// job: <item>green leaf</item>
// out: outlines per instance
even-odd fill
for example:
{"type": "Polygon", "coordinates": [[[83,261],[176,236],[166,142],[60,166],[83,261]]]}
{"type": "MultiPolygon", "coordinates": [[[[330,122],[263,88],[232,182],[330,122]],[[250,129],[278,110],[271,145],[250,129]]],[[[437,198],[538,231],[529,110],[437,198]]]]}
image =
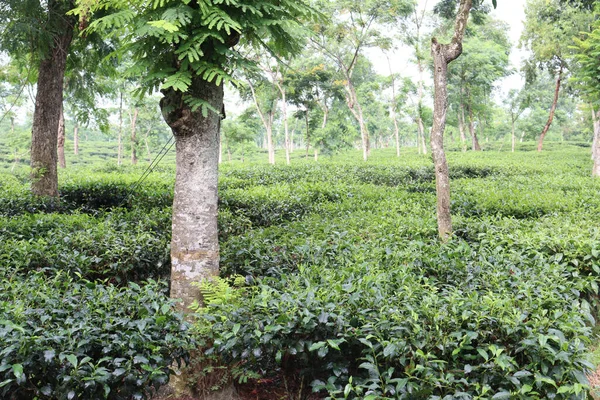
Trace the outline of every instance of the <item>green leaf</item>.
{"type": "Polygon", "coordinates": [[[19,380],[23,377],[23,365],[21,364],[13,364],[12,366],[12,370],[15,377],[19,380]]]}

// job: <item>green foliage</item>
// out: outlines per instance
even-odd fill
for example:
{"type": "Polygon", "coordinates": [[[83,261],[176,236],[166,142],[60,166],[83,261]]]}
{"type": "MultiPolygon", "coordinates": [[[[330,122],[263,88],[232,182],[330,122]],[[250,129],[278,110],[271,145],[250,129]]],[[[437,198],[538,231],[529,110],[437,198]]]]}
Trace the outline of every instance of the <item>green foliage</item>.
{"type": "Polygon", "coordinates": [[[150,281],[141,286],[132,283],[123,288],[74,278],[62,273],[53,271],[48,278],[42,273],[33,273],[23,280],[3,273],[0,284],[0,397],[7,399],[136,399],[148,398],[154,390],[168,382],[172,364],[184,359],[193,344],[186,332],[186,327],[179,315],[173,313],[171,304],[165,294],[166,284],[150,281]]]}
{"type": "MultiPolygon", "coordinates": [[[[230,0],[225,2],[200,1],[196,4],[170,0],[153,1],[139,0],[132,2],[117,0],[104,0],[98,1],[80,0],[75,11],[83,20],[94,14],[88,30],[121,35],[127,45],[121,50],[132,53],[135,64],[129,73],[135,76],[144,76],[142,92],[150,93],[160,88],[185,93],[184,100],[188,102],[203,98],[197,93],[193,93],[192,84],[195,78],[221,85],[232,80],[232,73],[249,62],[243,54],[232,48],[240,41],[251,46],[265,46],[278,55],[298,53],[300,41],[297,32],[300,20],[314,18],[316,13],[302,2],[288,0],[284,1],[263,0],[257,1],[230,0]]],[[[206,104],[199,104],[205,114],[209,108],[206,104]]]]}
{"type": "MultiPolygon", "coordinates": [[[[255,218],[246,218],[244,228],[227,236],[221,246],[223,274],[244,274],[250,287],[226,288],[234,302],[209,304],[201,316],[213,329],[207,334],[219,355],[254,372],[267,371],[266,378],[278,373],[302,376],[331,398],[405,398],[416,399],[447,398],[530,398],[583,399],[587,390],[585,372],[592,368],[586,356],[597,314],[595,306],[600,267],[594,211],[598,205],[598,186],[587,178],[588,156],[574,148],[544,156],[528,153],[527,158],[535,157],[535,162],[523,163],[522,154],[499,157],[451,154],[456,234],[451,242],[442,246],[435,239],[434,192],[421,190],[432,185],[432,170],[425,164],[405,155],[404,167],[388,159],[375,165],[326,164],[262,169],[226,170],[221,191],[236,198],[256,197],[256,206],[287,196],[290,202],[295,194],[326,181],[330,197],[312,197],[311,208],[297,217],[280,219],[273,224],[257,224],[255,218]],[[296,188],[293,192],[283,193],[284,182],[296,188]]],[[[263,219],[279,213],[273,205],[260,210],[263,219]]],[[[232,216],[241,213],[234,208],[227,209],[232,216]]]]}
{"type": "MultiPolygon", "coordinates": [[[[579,399],[587,390],[584,374],[593,366],[588,363],[586,347],[595,341],[593,330],[599,307],[597,296],[600,271],[600,232],[595,221],[600,204],[600,186],[588,177],[589,163],[588,147],[555,144],[539,155],[531,142],[516,152],[448,153],[452,182],[455,235],[447,245],[436,241],[435,191],[431,161],[408,152],[398,161],[393,151],[374,151],[369,163],[355,163],[355,153],[315,163],[294,161],[293,166],[225,165],[221,168],[219,218],[222,278],[200,283],[205,302],[191,333],[202,352],[194,352],[192,363],[197,366],[200,381],[220,386],[229,376],[240,382],[293,374],[331,398],[527,398],[579,399]]],[[[0,339],[20,342],[19,355],[4,362],[0,383],[23,391],[32,389],[27,383],[18,387],[17,376],[45,376],[53,390],[74,390],[81,399],[104,398],[102,383],[83,384],[97,381],[92,366],[113,371],[126,366],[150,387],[152,373],[135,363],[137,353],[149,360],[149,366],[166,374],[167,358],[154,315],[167,316],[165,301],[157,285],[139,282],[167,274],[173,168],[163,166],[117,208],[144,169],[108,166],[65,173],[60,203],[47,204],[26,196],[27,190],[20,177],[4,174],[0,180],[4,215],[0,219],[0,270],[5,277],[0,302],[7,316],[0,317],[34,333],[25,335],[16,327],[0,339]],[[79,309],[87,313],[79,331],[94,344],[105,337],[93,310],[104,310],[107,322],[128,316],[133,327],[117,341],[132,352],[131,358],[113,353],[96,357],[75,346],[84,338],[58,340],[53,363],[41,362],[58,329],[71,329],[79,309]],[[152,333],[149,341],[135,324],[140,314],[152,333]],[[153,363],[151,356],[160,353],[164,361],[153,363]],[[77,355],[77,370],[66,356],[77,355]]],[[[109,373],[110,396],[130,393],[129,382],[109,373]]],[[[170,349],[183,355],[183,341],[170,349]]],[[[172,333],[174,340],[184,339],[183,333],[172,333]]],[[[29,390],[21,398],[33,398],[29,390]]]]}

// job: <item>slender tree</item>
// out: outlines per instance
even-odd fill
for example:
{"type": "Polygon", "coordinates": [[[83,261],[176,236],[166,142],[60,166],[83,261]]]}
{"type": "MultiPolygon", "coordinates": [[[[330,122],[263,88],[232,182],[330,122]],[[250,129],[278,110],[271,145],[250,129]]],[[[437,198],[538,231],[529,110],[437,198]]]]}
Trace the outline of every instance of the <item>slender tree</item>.
{"type": "Polygon", "coordinates": [[[448,83],[448,65],[462,54],[462,44],[473,0],[461,0],[455,19],[454,32],[450,43],[446,44],[441,43],[434,37],[431,43],[431,53],[433,58],[434,78],[434,106],[433,125],[431,133],[431,147],[434,164],[436,181],[438,234],[443,241],[447,241],[452,233],[452,225],[450,205],[450,186],[448,166],[443,144],[443,136],[446,122],[448,101],[447,87],[448,83]]]}
{"type": "Polygon", "coordinates": [[[588,30],[591,23],[591,13],[580,7],[580,1],[574,1],[572,5],[562,0],[528,0],[526,8],[525,28],[522,35],[520,45],[531,50],[532,56],[526,65],[528,81],[534,80],[536,76],[536,68],[545,68],[555,76],[554,94],[547,120],[540,133],[538,143],[537,150],[542,152],[544,140],[549,130],[554,118],[561,90],[566,76],[570,71],[570,61],[573,56],[573,38],[579,36],[580,32],[588,30]]]}
{"type": "Polygon", "coordinates": [[[370,140],[366,116],[363,111],[363,106],[356,89],[354,73],[360,58],[366,48],[378,46],[382,41],[384,29],[396,23],[410,13],[414,6],[413,1],[401,0],[318,0],[318,7],[332,16],[333,21],[315,26],[315,35],[312,40],[313,46],[336,65],[342,82],[344,83],[346,104],[359,125],[360,129],[363,160],[367,160],[370,153],[370,140]]]}
{"type": "Polygon", "coordinates": [[[594,21],[591,32],[581,39],[575,38],[576,52],[575,58],[577,63],[574,72],[574,79],[583,96],[591,105],[591,109],[593,125],[592,154],[593,165],[592,172],[592,176],[596,177],[600,177],[600,78],[598,74],[600,67],[600,60],[597,53],[600,49],[600,8],[597,7],[593,13],[594,21]]]}

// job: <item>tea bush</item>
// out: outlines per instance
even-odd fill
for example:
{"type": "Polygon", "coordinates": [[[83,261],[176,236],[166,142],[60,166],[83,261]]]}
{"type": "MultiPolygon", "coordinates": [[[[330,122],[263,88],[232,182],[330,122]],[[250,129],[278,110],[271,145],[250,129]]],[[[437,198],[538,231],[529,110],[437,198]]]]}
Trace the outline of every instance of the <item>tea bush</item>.
{"type": "MultiPolygon", "coordinates": [[[[317,163],[294,159],[294,166],[222,164],[219,186],[219,221],[222,276],[242,275],[246,284],[222,292],[228,295],[199,310],[200,321],[194,334],[212,356],[229,360],[240,378],[259,376],[274,378],[292,374],[330,398],[380,399],[523,398],[579,399],[586,395],[586,347],[594,339],[600,269],[600,229],[596,228],[600,202],[600,183],[590,179],[589,148],[556,145],[543,152],[449,153],[455,234],[451,242],[442,246],[437,239],[433,170],[429,158],[404,153],[400,160],[392,152],[376,151],[368,162],[356,162],[353,155],[324,157],[317,163]]],[[[140,184],[144,167],[97,165],[73,169],[61,174],[59,203],[29,196],[24,175],[3,175],[0,185],[0,268],[8,294],[1,293],[0,340],[36,344],[19,347],[0,366],[0,390],[23,390],[18,398],[45,398],[45,385],[82,399],[125,398],[149,393],[151,384],[161,384],[168,373],[164,340],[175,340],[171,355],[185,355],[190,338],[174,328],[179,318],[171,314],[159,284],[143,282],[169,275],[170,211],[174,173],[172,165],[162,165],[140,184]],[[103,326],[93,321],[139,320],[147,321],[143,333],[137,325],[118,338],[120,345],[150,361],[127,359],[115,352],[87,354],[92,344],[66,340],[48,361],[41,346],[53,342],[61,325],[70,329],[81,319],[75,334],[105,346],[103,326]],[[97,319],[73,317],[79,307],[93,314],[95,308],[103,310],[97,319]],[[101,367],[112,372],[104,386],[101,367]],[[58,322],[49,329],[45,313],[58,322]],[[118,368],[126,368],[132,379],[125,379],[118,368]],[[163,320],[173,322],[171,328],[161,328],[163,320]],[[6,324],[14,319],[23,331],[6,324]],[[20,299],[13,310],[8,299],[20,299]],[[36,382],[39,375],[48,378],[48,383],[36,382]],[[25,382],[26,365],[32,368],[25,382]],[[158,353],[164,362],[151,358],[158,353]]]]}
{"type": "Polygon", "coordinates": [[[8,400],[29,399],[136,399],[146,398],[156,388],[168,382],[171,365],[184,359],[193,345],[181,316],[175,314],[165,293],[166,285],[153,281],[146,282],[142,286],[132,283],[122,288],[75,278],[60,272],[54,274],[31,273],[23,279],[4,274],[0,282],[0,397],[8,400]]]}

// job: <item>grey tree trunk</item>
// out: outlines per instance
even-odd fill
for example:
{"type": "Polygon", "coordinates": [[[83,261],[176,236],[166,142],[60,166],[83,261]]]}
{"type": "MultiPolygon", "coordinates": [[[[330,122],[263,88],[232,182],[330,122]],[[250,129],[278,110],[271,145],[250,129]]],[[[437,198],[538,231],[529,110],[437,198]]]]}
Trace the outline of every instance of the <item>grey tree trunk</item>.
{"type": "Polygon", "coordinates": [[[123,148],[122,143],[122,138],[123,116],[123,95],[121,90],[120,95],[119,116],[118,138],[118,145],[117,164],[120,166],[122,162],[122,152],[123,148]]]}
{"type": "Polygon", "coordinates": [[[151,162],[151,152],[148,139],[148,136],[152,128],[148,128],[145,133],[144,137],[146,152],[147,156],[147,160],[150,164],[151,162]]]}
{"type": "Polygon", "coordinates": [[[458,119],[459,131],[462,149],[462,153],[467,151],[467,147],[465,131],[464,110],[464,105],[460,104],[460,110],[458,114],[458,119]]]}
{"type": "Polygon", "coordinates": [[[60,111],[58,131],[57,140],[57,150],[59,167],[64,169],[66,167],[65,148],[64,150],[65,142],[65,130],[64,111],[62,105],[60,111]]]}
{"type": "MultiPolygon", "coordinates": [[[[217,192],[220,115],[210,111],[205,118],[200,110],[192,111],[181,99],[181,93],[167,90],[161,102],[161,110],[173,110],[167,113],[163,111],[164,117],[174,134],[176,146],[176,173],[173,208],[171,252],[172,269],[171,274],[171,297],[177,299],[179,308],[185,312],[193,301],[200,299],[199,290],[191,284],[218,275],[219,265],[219,252],[217,224],[217,192]]],[[[223,106],[223,87],[196,78],[189,90],[194,96],[206,100],[214,109],[221,110],[223,106]]]]}
{"type": "Polygon", "coordinates": [[[472,138],[472,150],[475,151],[481,151],[481,148],[478,139],[476,131],[474,125],[474,120],[472,110],[469,110],[469,128],[472,138]]]}
{"type": "Polygon", "coordinates": [[[69,47],[72,41],[76,19],[72,17],[65,16],[63,2],[56,0],[48,0],[49,18],[57,18],[60,34],[54,37],[52,46],[40,63],[39,67],[35,105],[33,118],[31,152],[30,164],[32,169],[31,176],[32,180],[31,189],[34,195],[58,197],[57,150],[59,118],[63,100],[63,87],[67,56],[69,47]]]}
{"type": "Polygon", "coordinates": [[[422,152],[425,156],[426,155],[428,154],[428,150],[426,144],[426,136],[425,127],[424,127],[422,118],[419,115],[417,123],[418,121],[419,130],[421,133],[421,142],[422,152]]]}
{"type": "Polygon", "coordinates": [[[514,152],[515,152],[516,142],[515,125],[515,121],[516,122],[514,118],[512,118],[511,123],[511,151],[514,152]]]}
{"type": "Polygon", "coordinates": [[[133,115],[130,114],[131,122],[131,133],[130,137],[131,143],[131,161],[133,165],[136,165],[138,161],[137,154],[137,142],[136,127],[137,119],[139,112],[138,108],[134,108],[133,115]]]}
{"type": "Polygon", "coordinates": [[[74,154],[77,155],[79,154],[79,126],[76,121],[73,132],[74,148],[74,154]]]}
{"type": "Polygon", "coordinates": [[[600,177],[600,110],[595,114],[594,123],[594,136],[592,152],[593,161],[594,161],[593,165],[592,176],[595,177],[600,177]]]}
{"type": "Polygon", "coordinates": [[[443,136],[446,122],[448,102],[447,87],[448,79],[447,75],[449,63],[459,57],[462,52],[462,42],[467,23],[472,0],[461,0],[455,23],[453,38],[449,44],[440,44],[436,38],[432,39],[431,49],[434,65],[434,107],[433,124],[431,134],[431,146],[436,178],[437,210],[438,234],[442,241],[447,241],[452,233],[452,225],[450,205],[450,191],[449,172],[443,144],[443,136]]]}

